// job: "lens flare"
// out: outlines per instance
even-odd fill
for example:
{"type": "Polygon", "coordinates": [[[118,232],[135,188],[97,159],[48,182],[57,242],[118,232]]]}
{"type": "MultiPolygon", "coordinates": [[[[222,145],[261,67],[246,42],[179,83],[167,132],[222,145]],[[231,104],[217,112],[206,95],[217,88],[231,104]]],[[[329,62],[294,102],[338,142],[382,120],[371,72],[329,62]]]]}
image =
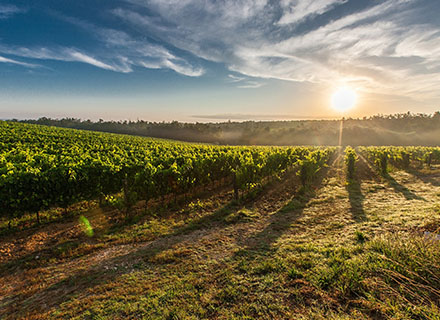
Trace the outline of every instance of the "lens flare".
{"type": "Polygon", "coordinates": [[[92,237],[94,233],[93,229],[88,219],[82,215],[79,218],[79,222],[83,231],[87,236],[92,237]]]}

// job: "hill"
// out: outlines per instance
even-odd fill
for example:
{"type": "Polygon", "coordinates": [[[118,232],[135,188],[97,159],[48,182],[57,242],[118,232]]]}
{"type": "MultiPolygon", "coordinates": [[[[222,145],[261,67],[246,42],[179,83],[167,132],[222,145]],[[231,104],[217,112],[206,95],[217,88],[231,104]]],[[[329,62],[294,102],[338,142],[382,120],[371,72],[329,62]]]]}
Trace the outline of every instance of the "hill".
{"type": "MultiPolygon", "coordinates": [[[[338,145],[340,126],[340,120],[261,121],[210,123],[150,122],[141,120],[137,121],[101,121],[96,122],[71,118],[58,119],[41,118],[37,120],[23,120],[21,122],[70,128],[164,138],[185,141],[235,145],[338,145]]],[[[364,145],[412,145],[433,146],[440,145],[440,111],[431,115],[410,113],[390,115],[381,115],[359,119],[345,119],[343,125],[342,144],[355,146],[364,145]]]]}

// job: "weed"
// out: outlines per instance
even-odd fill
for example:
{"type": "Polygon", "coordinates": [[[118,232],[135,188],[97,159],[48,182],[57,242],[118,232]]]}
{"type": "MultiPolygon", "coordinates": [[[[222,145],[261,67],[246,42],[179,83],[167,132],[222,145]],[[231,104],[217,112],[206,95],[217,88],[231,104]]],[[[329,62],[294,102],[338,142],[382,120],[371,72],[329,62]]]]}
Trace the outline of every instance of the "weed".
{"type": "Polygon", "coordinates": [[[288,274],[289,278],[294,280],[303,278],[303,277],[302,273],[298,271],[295,267],[292,267],[288,272],[288,274]]]}
{"type": "Polygon", "coordinates": [[[362,231],[356,230],[355,233],[355,238],[358,243],[365,243],[363,242],[367,241],[367,237],[362,231]]]}

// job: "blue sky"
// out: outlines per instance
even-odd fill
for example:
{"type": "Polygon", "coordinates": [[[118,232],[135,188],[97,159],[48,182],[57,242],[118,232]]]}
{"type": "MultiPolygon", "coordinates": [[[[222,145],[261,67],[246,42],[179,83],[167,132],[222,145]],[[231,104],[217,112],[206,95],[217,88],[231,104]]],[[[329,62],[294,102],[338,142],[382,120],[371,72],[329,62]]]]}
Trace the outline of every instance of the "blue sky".
{"type": "Polygon", "coordinates": [[[385,0],[381,1],[337,0],[217,0],[98,0],[80,1],[60,0],[18,1],[0,1],[0,118],[33,118],[41,116],[59,117],[70,116],[84,118],[207,121],[258,119],[329,118],[341,116],[329,106],[331,94],[340,86],[348,86],[357,91],[358,103],[347,115],[356,116],[410,111],[431,113],[440,108],[440,0],[385,0]]]}

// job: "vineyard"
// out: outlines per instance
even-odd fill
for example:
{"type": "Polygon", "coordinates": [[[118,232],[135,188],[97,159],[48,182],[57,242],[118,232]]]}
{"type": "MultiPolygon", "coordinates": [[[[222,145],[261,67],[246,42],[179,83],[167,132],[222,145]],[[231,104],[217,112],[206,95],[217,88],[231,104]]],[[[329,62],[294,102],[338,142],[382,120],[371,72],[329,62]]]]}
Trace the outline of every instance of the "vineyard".
{"type": "Polygon", "coordinates": [[[440,319],[440,205],[440,147],[268,147],[207,145],[0,121],[0,318],[11,319],[139,319],[440,319]]]}
{"type": "Polygon", "coordinates": [[[240,192],[248,190],[267,177],[279,175],[297,165],[301,167],[300,172],[302,182],[305,187],[313,176],[329,159],[335,148],[309,148],[299,147],[287,148],[265,147],[222,147],[203,145],[195,145],[117,135],[94,133],[14,123],[0,122],[0,143],[2,151],[0,155],[0,196],[2,216],[9,215],[11,219],[22,214],[32,212],[38,213],[42,210],[57,206],[65,208],[74,203],[85,200],[102,199],[122,192],[120,205],[128,211],[130,207],[140,200],[145,200],[146,204],[151,199],[173,195],[185,194],[195,188],[221,181],[232,183],[237,200],[240,192]]]}

